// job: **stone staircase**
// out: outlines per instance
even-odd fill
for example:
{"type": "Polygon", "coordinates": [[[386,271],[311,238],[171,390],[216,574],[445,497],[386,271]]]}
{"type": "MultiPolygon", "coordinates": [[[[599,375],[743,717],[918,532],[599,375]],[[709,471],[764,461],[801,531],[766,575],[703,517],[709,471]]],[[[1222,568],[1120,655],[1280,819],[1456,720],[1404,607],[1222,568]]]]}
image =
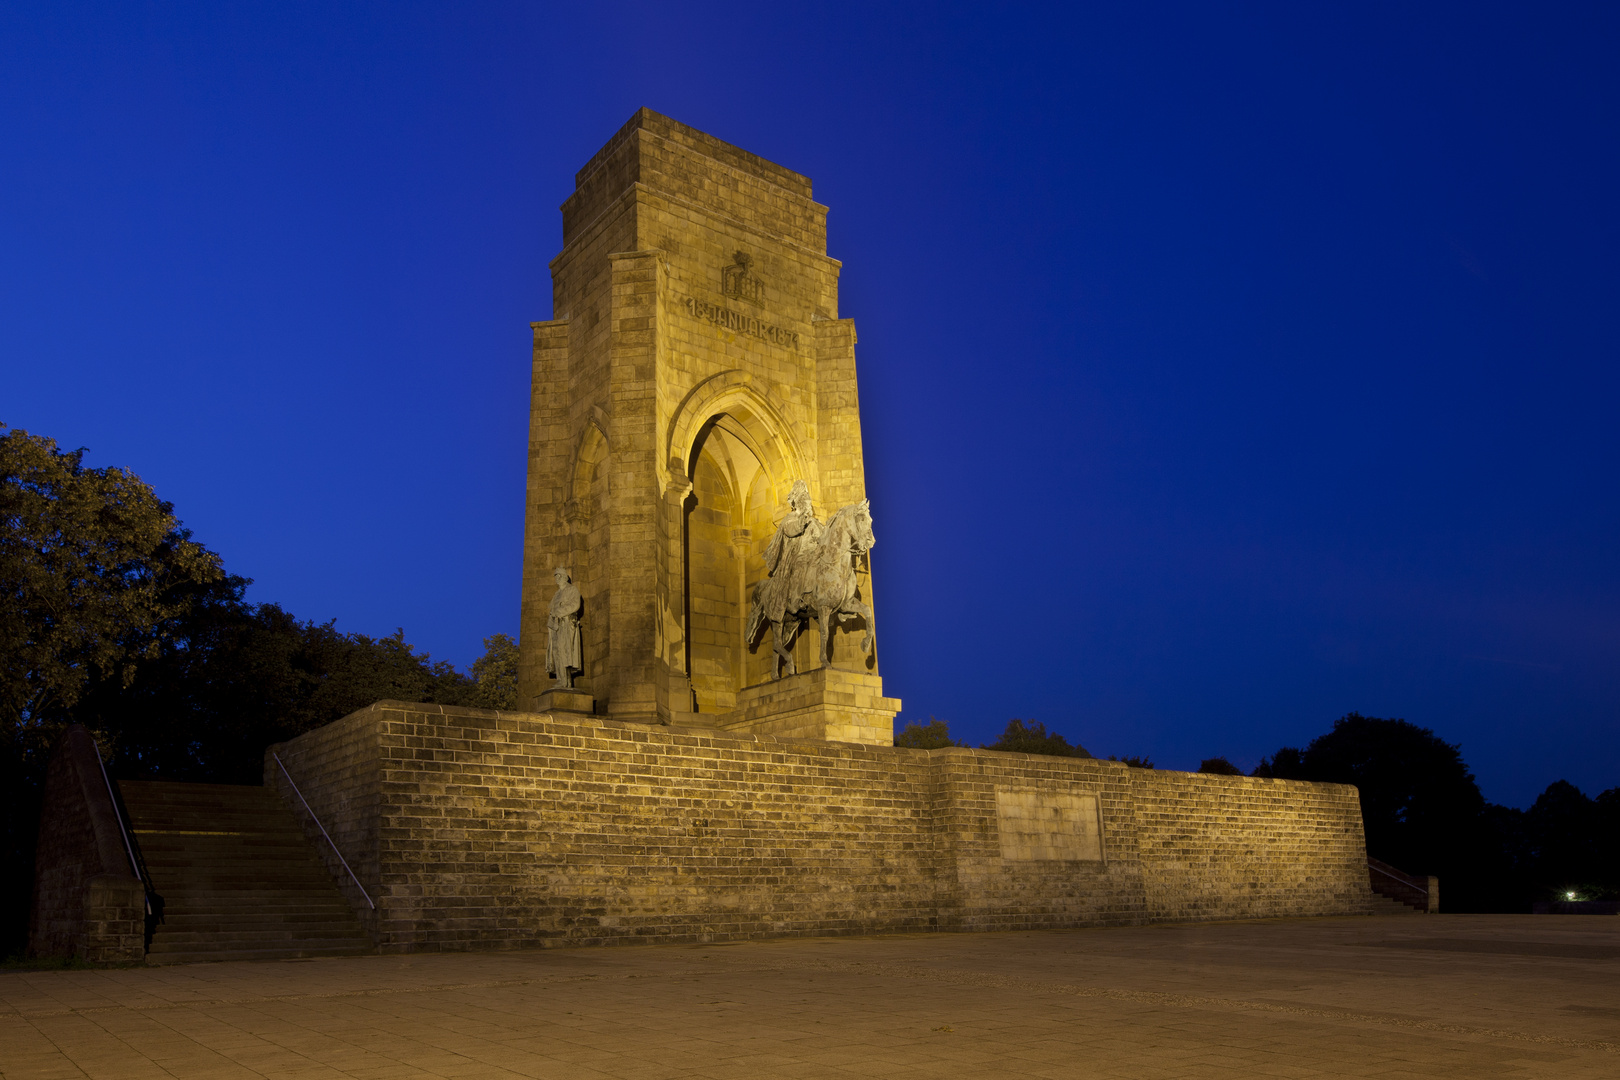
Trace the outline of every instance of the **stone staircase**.
{"type": "Polygon", "coordinates": [[[251,959],[284,959],[364,953],[374,951],[355,914],[310,846],[298,822],[271,790],[260,787],[192,783],[120,781],[119,786],[154,889],[164,900],[164,920],[155,930],[146,962],[152,964],[251,959]]]}
{"type": "Polygon", "coordinates": [[[1425,914],[1421,910],[1395,899],[1374,892],[1372,896],[1370,914],[1378,916],[1389,916],[1418,915],[1425,914]]]}

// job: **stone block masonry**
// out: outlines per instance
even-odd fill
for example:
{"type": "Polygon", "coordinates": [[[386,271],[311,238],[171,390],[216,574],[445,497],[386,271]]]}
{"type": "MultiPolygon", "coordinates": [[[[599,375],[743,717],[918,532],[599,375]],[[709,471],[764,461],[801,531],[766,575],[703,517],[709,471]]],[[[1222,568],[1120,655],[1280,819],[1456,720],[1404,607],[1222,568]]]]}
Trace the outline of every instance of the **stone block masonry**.
{"type": "Polygon", "coordinates": [[[48,760],[36,854],[29,952],[38,957],[75,957],[97,964],[139,962],[144,956],[146,917],[146,890],[136,873],[95,741],[85,727],[71,724],[62,735],[48,760]]]}
{"type": "MultiPolygon", "coordinates": [[[[1371,904],[1358,795],[1354,787],[1130,769],[1123,764],[953,748],[925,751],[566,716],[382,702],[274,748],[378,905],[367,926],[382,951],[518,948],[634,941],[695,942],[797,934],[1053,928],[1184,920],[1365,913],[1371,904]]],[[[266,783],[293,799],[269,754],[266,783]]]]}

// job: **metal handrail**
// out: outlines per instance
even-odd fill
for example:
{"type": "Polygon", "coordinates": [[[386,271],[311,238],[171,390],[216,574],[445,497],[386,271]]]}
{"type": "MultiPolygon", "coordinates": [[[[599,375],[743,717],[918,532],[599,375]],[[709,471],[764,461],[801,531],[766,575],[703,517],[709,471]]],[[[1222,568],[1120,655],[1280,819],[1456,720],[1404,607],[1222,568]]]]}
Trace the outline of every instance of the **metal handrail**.
{"type": "Polygon", "coordinates": [[[97,747],[96,757],[121,833],[132,870],[143,886],[143,896],[147,915],[152,915],[151,893],[150,884],[142,873],[140,863],[137,857],[116,795],[113,790],[104,762],[97,747]]]}
{"type": "Polygon", "coordinates": [[[376,906],[369,894],[320,822],[318,817],[307,802],[279,756],[272,751],[272,756],[304,806],[339,860],[366,900],[371,909],[375,910],[376,906]]]}
{"type": "Polygon", "coordinates": [[[1368,869],[1376,873],[1379,873],[1393,880],[1400,882],[1408,887],[1421,892],[1427,897],[1430,891],[1424,886],[1417,885],[1406,876],[1390,873],[1368,863],[1368,869]]]}

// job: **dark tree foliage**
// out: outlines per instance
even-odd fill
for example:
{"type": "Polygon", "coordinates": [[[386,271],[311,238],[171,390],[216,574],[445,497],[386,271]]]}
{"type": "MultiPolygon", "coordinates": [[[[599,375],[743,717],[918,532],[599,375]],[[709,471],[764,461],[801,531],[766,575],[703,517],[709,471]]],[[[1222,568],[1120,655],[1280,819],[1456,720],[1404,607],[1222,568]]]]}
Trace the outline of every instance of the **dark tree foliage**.
{"type": "Polygon", "coordinates": [[[338,632],[332,623],[301,622],[277,606],[245,603],[246,579],[224,573],[217,556],[195,543],[149,486],[125,470],[84,467],[82,451],[63,452],[52,441],[0,426],[0,808],[5,874],[0,880],[0,956],[21,950],[26,936],[39,805],[46,756],[63,726],[82,722],[94,733],[114,776],[260,784],[264,749],[384,698],[508,709],[515,704],[516,646],[505,635],[492,635],[471,679],[411,648],[400,632],[381,638],[338,632]]]}
{"type": "Polygon", "coordinates": [[[1359,789],[1368,854],[1414,874],[1436,874],[1443,879],[1443,906],[1452,910],[1500,910],[1522,901],[1510,870],[1500,821],[1493,819],[1458,746],[1444,742],[1431,731],[1400,719],[1379,719],[1351,713],[1337,721],[1331,731],[1313,740],[1303,751],[1286,746],[1260,763],[1253,775],[1355,785],[1359,789]]]}
{"type": "Polygon", "coordinates": [[[1415,873],[1430,873],[1422,864],[1433,860],[1460,829],[1476,821],[1486,805],[1457,745],[1448,744],[1427,730],[1400,719],[1378,719],[1351,713],[1337,721],[1331,731],[1313,740],[1298,758],[1301,775],[1287,778],[1279,762],[1288,760],[1281,752],[1269,761],[1270,774],[1286,778],[1328,780],[1356,785],[1360,792],[1369,850],[1377,857],[1415,873]]]}
{"type": "Polygon", "coordinates": [[[1198,772],[1210,774],[1239,776],[1243,775],[1242,771],[1223,756],[1218,756],[1202,760],[1198,772]]]}
{"type": "Polygon", "coordinates": [[[1533,900],[1571,899],[1591,900],[1620,899],[1620,797],[1620,788],[1612,788],[1591,799],[1568,781],[1559,780],[1550,785],[1527,811],[1511,811],[1509,841],[1516,868],[1533,900]]]}
{"type": "Polygon", "coordinates": [[[507,634],[496,634],[484,639],[485,654],[472,664],[471,673],[474,683],[471,703],[477,707],[496,709],[514,709],[518,704],[517,683],[518,645],[507,634]]]}
{"type": "Polygon", "coordinates": [[[1108,760],[1121,762],[1133,768],[1146,769],[1152,770],[1155,766],[1148,756],[1131,755],[1121,756],[1110,755],[1108,760]]]}
{"type": "Polygon", "coordinates": [[[1414,873],[1440,876],[1443,911],[1528,911],[1532,901],[1555,899],[1620,899],[1620,788],[1611,788],[1592,799],[1564,780],[1551,784],[1527,811],[1485,802],[1457,747],[1406,721],[1376,719],[1350,713],[1303,749],[1285,747],[1259,764],[1253,775],[1355,784],[1360,791],[1369,854],[1414,873]]]}
{"type": "Polygon", "coordinates": [[[217,556],[194,542],[173,516],[172,507],[136,476],[120,468],[89,468],[82,463],[85,450],[61,451],[52,440],[0,425],[0,720],[17,736],[42,727],[72,708],[92,679],[130,681],[137,663],[154,655],[197,592],[224,577],[217,556]]]}
{"type": "Polygon", "coordinates": [[[989,750],[1087,758],[1092,756],[1081,745],[1069,743],[1061,734],[1047,731],[1043,722],[1011,719],[997,742],[980,747],[989,750]]]}
{"type": "Polygon", "coordinates": [[[920,725],[913,722],[907,724],[904,729],[894,737],[894,746],[916,749],[935,749],[966,745],[952,739],[949,734],[946,722],[931,716],[929,725],[920,725]]]}
{"type": "Polygon", "coordinates": [[[102,683],[91,687],[75,712],[75,719],[109,736],[113,752],[108,766],[119,776],[228,783],[260,783],[264,748],[323,725],[381,699],[473,705],[478,687],[446,662],[434,663],[403,640],[403,630],[382,638],[340,633],[332,623],[301,622],[275,604],[247,605],[240,599],[245,580],[232,578],[229,589],[217,589],[184,620],[156,658],[142,664],[128,687],[102,683]]]}

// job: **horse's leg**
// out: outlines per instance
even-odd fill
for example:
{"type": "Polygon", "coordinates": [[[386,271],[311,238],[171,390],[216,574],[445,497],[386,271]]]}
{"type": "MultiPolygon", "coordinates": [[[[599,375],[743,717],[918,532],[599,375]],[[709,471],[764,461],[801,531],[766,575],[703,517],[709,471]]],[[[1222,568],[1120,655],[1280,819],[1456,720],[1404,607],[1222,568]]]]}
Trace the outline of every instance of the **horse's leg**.
{"type": "Polygon", "coordinates": [[[875,643],[875,626],[874,613],[872,608],[857,601],[852,600],[848,606],[856,611],[865,621],[867,630],[862,642],[862,652],[871,652],[875,643]]]}
{"type": "Polygon", "coordinates": [[[783,674],[791,675],[796,673],[796,667],[791,653],[784,645],[784,629],[786,622],[786,615],[783,620],[772,623],[773,633],[773,649],[778,659],[777,677],[781,678],[783,674]],[[784,663],[786,671],[781,670],[784,663]]]}

